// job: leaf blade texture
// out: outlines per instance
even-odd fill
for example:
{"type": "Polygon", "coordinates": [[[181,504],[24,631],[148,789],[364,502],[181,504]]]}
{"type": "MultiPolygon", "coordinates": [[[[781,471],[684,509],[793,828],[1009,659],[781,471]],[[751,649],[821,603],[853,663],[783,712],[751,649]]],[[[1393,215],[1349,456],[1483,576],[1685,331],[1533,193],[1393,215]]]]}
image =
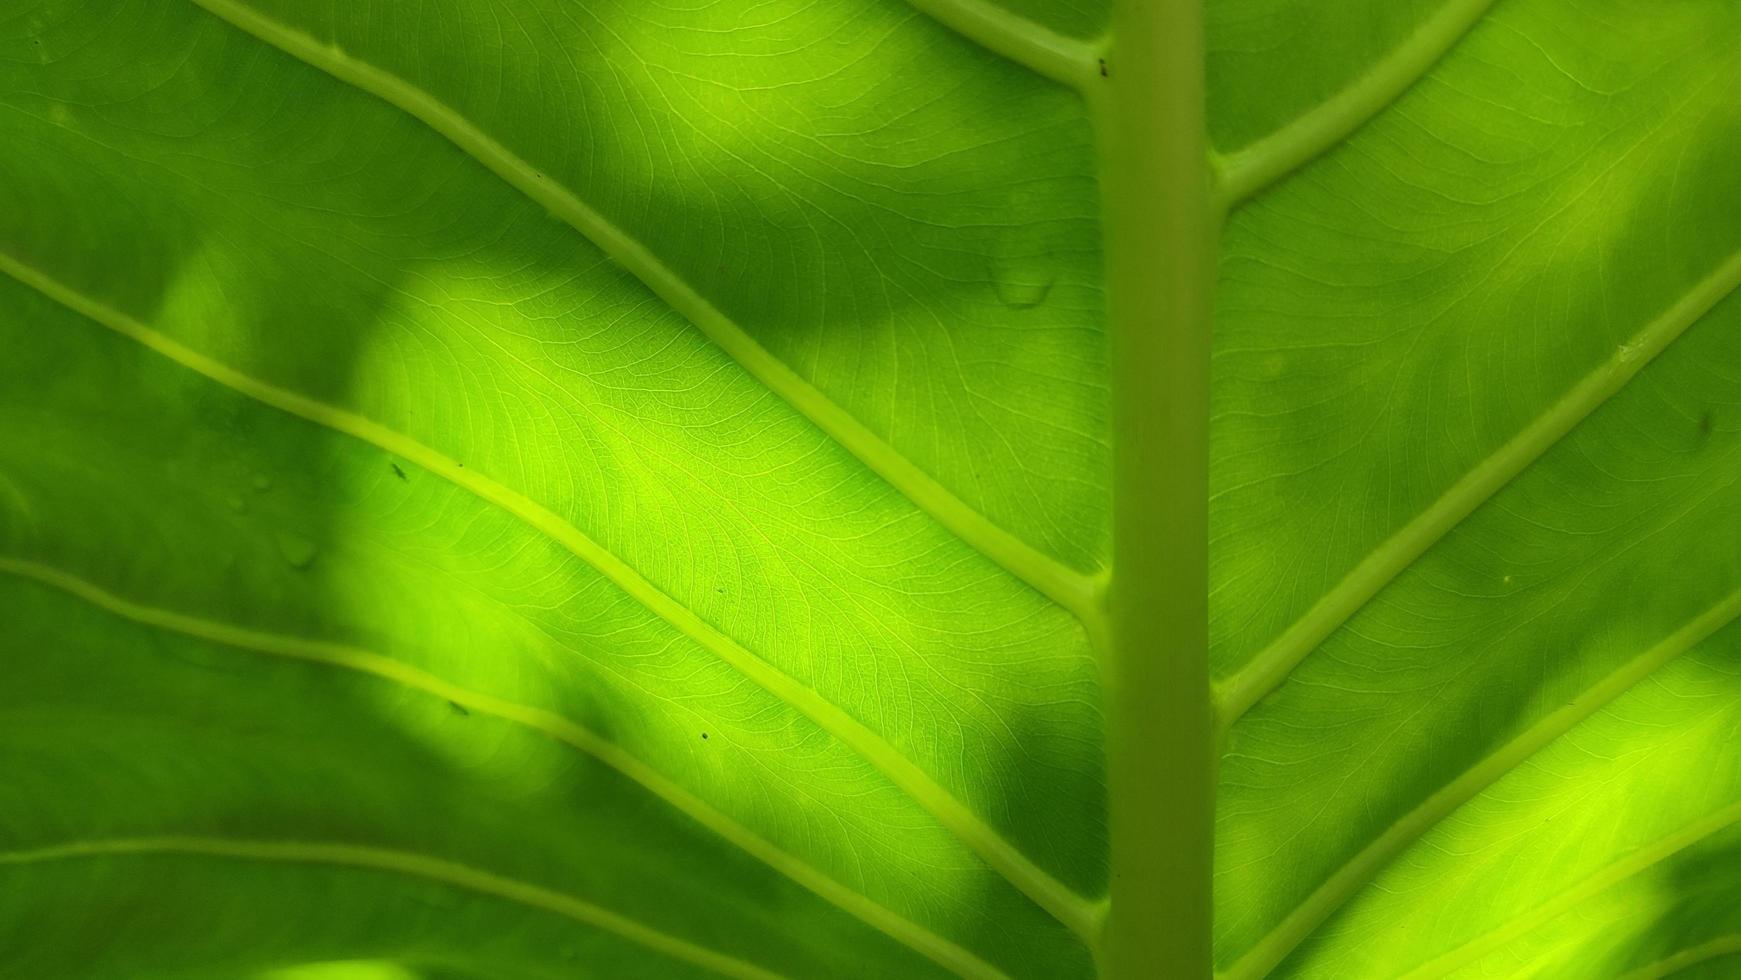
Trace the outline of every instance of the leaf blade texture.
{"type": "MultiPolygon", "coordinates": [[[[1124,209],[1102,193],[1121,67],[1116,9],[1090,0],[605,3],[25,0],[0,16],[0,772],[0,977],[378,977],[1095,977],[1111,876],[1105,746],[1115,456],[1127,440],[1112,412],[1107,230],[1124,209]]],[[[1221,977],[1655,976],[1732,966],[1741,920],[1741,315],[1741,13],[1721,1],[1220,2],[1204,5],[1215,246],[1209,436],[1207,656],[1219,729],[1212,964],[1221,977]]]]}

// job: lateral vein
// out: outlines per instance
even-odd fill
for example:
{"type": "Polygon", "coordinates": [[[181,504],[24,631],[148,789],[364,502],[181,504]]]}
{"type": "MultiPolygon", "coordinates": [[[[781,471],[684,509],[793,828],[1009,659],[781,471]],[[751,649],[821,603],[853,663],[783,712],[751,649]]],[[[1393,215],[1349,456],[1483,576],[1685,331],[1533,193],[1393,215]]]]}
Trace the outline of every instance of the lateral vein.
{"type": "Polygon", "coordinates": [[[1726,260],[1510,440],[1462,476],[1431,505],[1377,547],[1303,615],[1242,668],[1217,685],[1222,724],[1227,727],[1280,685],[1298,664],[1438,540],[1547,451],[1621,389],[1697,321],[1741,285],[1741,251],[1726,260]]]}
{"type": "Polygon", "coordinates": [[[1217,159],[1223,205],[1231,208],[1259,193],[1294,170],[1322,154],[1354,132],[1407,91],[1477,23],[1496,0],[1449,0],[1406,39],[1348,87],[1272,134],[1217,159]]]}
{"type": "Polygon", "coordinates": [[[579,750],[635,782],[677,810],[811,892],[962,977],[972,980],[1005,980],[1004,974],[971,953],[838,882],[802,859],[782,849],[708,803],[628,751],[558,713],[473,691],[396,659],[356,647],[266,632],[134,602],[67,572],[37,562],[0,556],[0,574],[14,575],[60,590],[108,613],[136,623],[262,655],[315,663],[369,675],[461,706],[472,712],[526,727],[579,750]]]}
{"type": "Polygon", "coordinates": [[[1534,725],[1433,794],[1393,824],[1323,882],[1306,900],[1220,976],[1224,980],[1254,980],[1265,975],[1407,846],[1421,838],[1454,811],[1562,735],[1657,670],[1741,616],[1741,590],[1736,590],[1634,659],[1622,665],[1566,705],[1541,718],[1534,725]]]}
{"type": "Polygon", "coordinates": [[[1100,44],[1060,34],[988,0],[907,0],[911,6],[978,45],[1042,75],[1074,88],[1080,89],[1097,79],[1100,44]]]}
{"type": "Polygon", "coordinates": [[[1741,801],[1723,808],[1637,850],[1591,875],[1551,899],[1504,924],[1410,971],[1398,980],[1424,980],[1444,976],[1559,916],[1602,891],[1741,821],[1741,801]]]}
{"type": "Polygon", "coordinates": [[[61,283],[1,252],[0,271],[80,314],[216,382],[280,410],[372,444],[441,477],[524,521],[599,571],[613,585],[760,686],[799,711],[866,760],[1015,887],[1085,940],[1093,934],[1094,922],[1092,904],[1039,867],[888,742],[849,713],[739,644],[649,581],[627,563],[551,510],[521,493],[463,466],[439,451],[378,422],[249,376],[61,283]]]}
{"type": "Polygon", "coordinates": [[[1741,933],[1719,937],[1699,945],[1687,948],[1654,963],[1641,967],[1622,976],[1619,980],[1659,980],[1709,960],[1727,956],[1741,955],[1741,933]]]}
{"type": "Polygon", "coordinates": [[[195,4],[247,34],[416,118],[596,245],[760,381],[927,514],[972,547],[1088,624],[1098,614],[1098,596],[1090,578],[1011,533],[959,498],[765,348],[644,245],[561,184],[514,153],[436,97],[401,78],[272,19],[235,0],[192,0],[195,4]]]}
{"type": "Polygon", "coordinates": [[[621,914],[558,891],[447,860],[411,852],[347,844],[283,840],[238,839],[204,836],[154,836],[80,841],[27,850],[0,853],[0,866],[17,866],[69,860],[109,857],[182,855],[289,864],[308,864],[362,869],[428,880],[547,912],[605,931],[664,955],[739,980],[783,980],[780,974],[660,931],[621,914]]]}

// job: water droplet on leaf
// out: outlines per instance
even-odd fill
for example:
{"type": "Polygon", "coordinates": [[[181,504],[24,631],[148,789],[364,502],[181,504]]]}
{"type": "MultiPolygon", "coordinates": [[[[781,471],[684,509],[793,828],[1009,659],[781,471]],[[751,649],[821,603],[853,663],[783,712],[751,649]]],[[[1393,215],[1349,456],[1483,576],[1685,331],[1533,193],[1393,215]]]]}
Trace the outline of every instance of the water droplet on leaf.
{"type": "Polygon", "coordinates": [[[275,537],[281,556],[293,567],[299,569],[308,567],[315,559],[318,549],[315,542],[299,534],[281,531],[275,537]]]}
{"type": "Polygon", "coordinates": [[[1045,301],[1053,285],[1052,277],[1033,272],[1005,271],[996,282],[997,297],[1004,305],[1012,308],[1023,309],[1036,307],[1045,301]]]}

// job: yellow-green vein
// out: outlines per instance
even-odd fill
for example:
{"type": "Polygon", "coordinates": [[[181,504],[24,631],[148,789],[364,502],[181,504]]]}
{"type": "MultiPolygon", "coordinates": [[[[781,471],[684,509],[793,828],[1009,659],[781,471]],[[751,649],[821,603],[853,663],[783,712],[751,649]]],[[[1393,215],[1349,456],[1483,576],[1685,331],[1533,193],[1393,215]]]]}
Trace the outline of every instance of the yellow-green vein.
{"type": "Polygon", "coordinates": [[[249,376],[57,281],[1,252],[0,271],[105,327],[131,339],[216,382],[280,410],[372,444],[445,479],[509,513],[544,534],[599,571],[619,589],[760,686],[798,710],[870,763],[1011,884],[1085,940],[1093,934],[1095,918],[1091,904],[1039,867],[878,734],[820,694],[771,665],[645,579],[636,570],[561,517],[525,495],[461,465],[444,454],[378,422],[249,376]]]}
{"type": "Polygon", "coordinates": [[[666,956],[739,980],[783,980],[780,975],[755,965],[659,931],[620,914],[554,890],[428,855],[355,845],[301,841],[232,839],[202,836],[159,836],[78,841],[28,850],[0,853],[0,865],[26,865],[80,859],[177,855],[278,863],[322,865],[382,872],[427,880],[548,912],[615,935],[666,956]]]}
{"type": "Polygon", "coordinates": [[[1706,961],[1726,956],[1741,956],[1741,934],[1720,937],[1680,951],[1668,957],[1625,974],[1617,980],[1658,980],[1706,961]]]}
{"type": "Polygon", "coordinates": [[[1516,435],[1464,475],[1416,517],[1384,541],[1295,622],[1236,673],[1219,682],[1217,694],[1223,726],[1228,726],[1273,689],[1311,652],[1417,558],[1626,385],[1641,370],[1718,303],[1741,286],[1741,254],[1732,255],[1516,435]]]}
{"type": "Polygon", "coordinates": [[[1027,543],[971,507],[772,354],[650,250],[544,172],[524,160],[443,102],[408,82],[232,0],[192,0],[196,4],[240,30],[341,81],[390,104],[424,123],[520,192],[581,233],[632,274],[755,377],[952,533],[1089,625],[1100,614],[1094,580],[1027,543]]]}
{"type": "Polygon", "coordinates": [[[1343,140],[1410,89],[1486,12],[1496,0],[1449,0],[1399,45],[1348,87],[1277,131],[1238,150],[1215,158],[1221,196],[1226,208],[1250,198],[1343,140]]]}
{"type": "Polygon", "coordinates": [[[982,47],[1056,81],[1080,89],[1098,77],[1101,44],[1063,35],[987,0],[907,0],[910,5],[982,47]]]}
{"type": "Polygon", "coordinates": [[[264,632],[133,602],[61,570],[34,562],[0,556],[0,573],[22,577],[62,591],[114,615],[144,625],[259,654],[321,664],[367,674],[492,717],[529,728],[586,753],[651,792],[672,807],[815,894],[966,979],[999,980],[1005,975],[968,951],[936,935],[831,878],[747,828],[619,746],[557,713],[472,691],[391,657],[354,647],[264,632]]]}
{"type": "Polygon", "coordinates": [[[1741,821],[1741,802],[1723,808],[1633,852],[1584,879],[1546,902],[1511,920],[1502,926],[1472,940],[1410,971],[1398,980],[1425,980],[1444,976],[1559,916],[1611,886],[1654,865],[1680,851],[1741,821]]]}
{"type": "Polygon", "coordinates": [[[1309,897],[1222,975],[1227,980],[1252,980],[1265,975],[1388,862],[1459,807],[1576,725],[1622,694],[1659,667],[1692,648],[1741,615],[1741,590],[1735,591],[1637,657],[1619,667],[1564,706],[1541,718],[1531,727],[1427,798],[1330,875],[1309,897]]]}

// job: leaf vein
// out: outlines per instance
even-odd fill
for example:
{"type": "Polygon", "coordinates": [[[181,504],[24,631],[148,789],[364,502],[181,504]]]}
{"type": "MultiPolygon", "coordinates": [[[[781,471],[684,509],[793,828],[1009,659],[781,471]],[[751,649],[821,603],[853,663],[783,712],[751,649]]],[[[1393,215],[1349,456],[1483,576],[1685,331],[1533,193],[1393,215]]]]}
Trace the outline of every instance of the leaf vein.
{"type": "Polygon", "coordinates": [[[1220,192],[1225,206],[1231,208],[1252,197],[1335,146],[1396,101],[1457,44],[1491,7],[1496,0],[1451,0],[1369,70],[1337,94],[1271,134],[1217,159],[1220,192]]]}
{"type": "Polygon", "coordinates": [[[605,931],[667,956],[739,980],[783,980],[780,974],[660,931],[627,916],[549,888],[424,854],[348,844],[303,841],[240,839],[204,836],[158,836],[77,841],[28,850],[0,853],[0,866],[17,866],[67,860],[109,857],[179,855],[277,863],[322,865],[371,870],[432,881],[544,911],[605,931]]]}
{"type": "Polygon", "coordinates": [[[1741,955],[1741,933],[1716,938],[1703,944],[1684,949],[1679,952],[1626,974],[1619,980],[1655,980],[1672,975],[1709,960],[1730,956],[1741,955]]]}
{"type": "Polygon", "coordinates": [[[708,803],[633,754],[561,714],[470,690],[389,656],[349,646],[260,631],[138,603],[116,595],[70,573],[35,562],[0,556],[0,572],[55,588],[111,614],[136,623],[259,654],[320,664],[365,674],[456,704],[480,715],[490,716],[537,731],[590,756],[646,789],[678,811],[805,888],[964,978],[998,980],[1005,975],[973,954],[840,883],[802,859],[782,849],[708,803]]]}
{"type": "Polygon", "coordinates": [[[520,519],[599,571],[613,585],[754,682],[800,712],[867,761],[1005,879],[1084,940],[1093,935],[1097,919],[1092,904],[1043,870],[886,740],[843,709],[738,643],[643,577],[623,559],[538,502],[381,423],[245,374],[61,283],[4,253],[0,253],[0,271],[72,310],[220,384],[277,409],[372,444],[441,477],[520,519]]]}
{"type": "Polygon", "coordinates": [[[533,166],[449,106],[405,80],[272,19],[235,0],[191,0],[198,6],[239,30],[340,81],[392,105],[421,122],[596,245],[755,377],[927,514],[976,550],[1073,614],[1089,628],[1099,613],[1097,581],[1034,547],[966,503],[765,348],[644,245],[546,173],[533,166]]]}
{"type": "Polygon", "coordinates": [[[1643,847],[1587,877],[1572,887],[1499,927],[1439,956],[1404,975],[1400,980],[1425,980],[1432,977],[1441,977],[1568,911],[1587,899],[1741,821],[1741,801],[1718,810],[1643,847]]]}
{"type": "Polygon", "coordinates": [[[1398,820],[1330,876],[1289,915],[1220,976],[1224,980],[1254,980],[1265,975],[1396,856],[1444,820],[1450,813],[1476,796],[1533,755],[1657,670],[1741,616],[1741,592],[1739,588],[1631,661],[1626,662],[1568,704],[1547,715],[1504,746],[1455,778],[1398,820]]]}
{"type": "Polygon", "coordinates": [[[1240,669],[1216,685],[1223,726],[1230,726],[1261,699],[1275,690],[1298,664],[1435,543],[1556,444],[1609,399],[1705,315],[1741,285],[1741,251],[1731,255],[1714,270],[1511,439],[1463,475],[1433,503],[1377,547],[1286,630],[1240,669]]]}
{"type": "Polygon", "coordinates": [[[1065,85],[1081,89],[1097,80],[1101,44],[1063,35],[987,0],[906,0],[911,6],[981,47],[1065,85]]]}

